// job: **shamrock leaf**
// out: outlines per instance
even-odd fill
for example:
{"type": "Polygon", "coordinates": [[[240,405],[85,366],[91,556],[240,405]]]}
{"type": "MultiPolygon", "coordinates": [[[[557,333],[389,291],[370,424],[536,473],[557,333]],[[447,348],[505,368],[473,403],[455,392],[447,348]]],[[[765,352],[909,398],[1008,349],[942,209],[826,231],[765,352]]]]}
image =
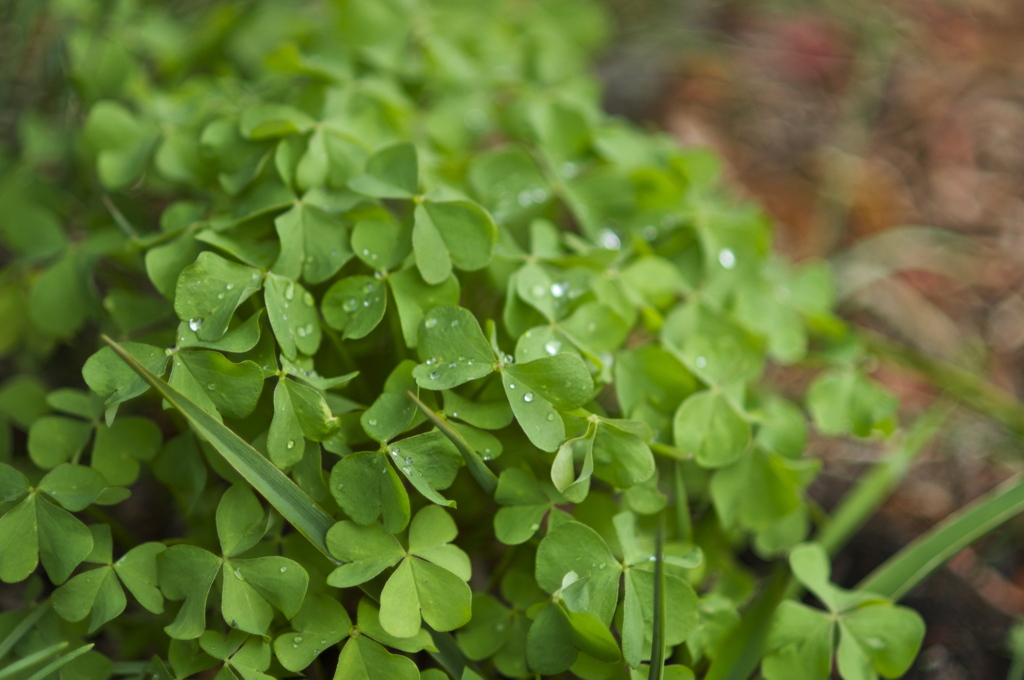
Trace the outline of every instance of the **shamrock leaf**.
{"type": "Polygon", "coordinates": [[[430,284],[438,284],[449,278],[453,267],[468,271],[481,269],[489,264],[497,238],[497,228],[490,214],[478,205],[469,201],[437,201],[424,200],[415,207],[412,241],[416,264],[424,281],[430,284]]]}
{"type": "Polygon", "coordinates": [[[282,249],[272,270],[275,274],[291,280],[302,278],[310,284],[316,284],[330,279],[354,255],[349,247],[347,224],[339,218],[300,200],[291,208],[274,219],[282,249]]]}
{"type": "Polygon", "coordinates": [[[358,275],[338,280],[327,290],[322,302],[322,311],[327,324],[337,330],[343,331],[343,338],[361,338],[369,334],[380,322],[384,317],[387,297],[384,290],[383,282],[373,277],[358,275]]]}
{"type": "Polygon", "coordinates": [[[816,379],[807,392],[807,404],[816,426],[821,433],[830,436],[853,434],[860,437],[868,437],[875,428],[890,430],[898,401],[889,392],[852,369],[841,369],[824,373],[816,379]]]}
{"type": "Polygon", "coordinates": [[[346,644],[339,655],[334,680],[419,680],[420,676],[417,666],[412,660],[404,656],[391,654],[384,647],[365,636],[352,637],[346,644]]]}
{"type": "Polygon", "coordinates": [[[99,473],[87,467],[65,464],[49,472],[35,489],[30,489],[27,480],[13,468],[0,463],[0,486],[5,501],[16,503],[0,519],[0,543],[5,547],[0,553],[0,580],[9,583],[19,582],[30,576],[40,561],[52,583],[62,584],[79,564],[89,556],[93,549],[94,539],[89,529],[67,511],[80,511],[96,500],[107,488],[106,482],[99,473]]]}
{"type": "Polygon", "coordinates": [[[409,267],[389,274],[388,281],[401,322],[402,334],[406,346],[413,348],[417,347],[419,329],[426,313],[435,307],[457,305],[460,297],[460,285],[458,280],[453,274],[441,282],[434,285],[425,282],[415,267],[409,267]]]}
{"type": "Polygon", "coordinates": [[[315,354],[321,342],[321,329],[313,295],[293,280],[268,272],[265,283],[265,300],[268,318],[282,352],[288,359],[295,360],[298,352],[307,355],[315,354]]]}
{"type": "Polygon", "coordinates": [[[301,460],[305,448],[304,438],[317,442],[326,441],[337,431],[340,425],[337,418],[333,416],[321,392],[296,380],[280,377],[274,392],[274,415],[271,421],[267,439],[267,445],[271,460],[282,469],[289,467],[301,460]]]}
{"type": "Polygon", "coordinates": [[[348,516],[358,524],[369,525],[381,517],[385,529],[390,533],[396,533],[404,529],[410,519],[410,505],[408,493],[386,455],[380,452],[356,452],[343,457],[332,469],[329,484],[332,495],[348,516]]]}
{"type": "Polygon", "coordinates": [[[587,431],[583,436],[566,441],[559,449],[552,466],[551,476],[556,488],[569,500],[578,503],[586,497],[589,489],[589,479],[592,474],[619,488],[630,488],[650,478],[655,472],[653,455],[647,444],[651,437],[650,429],[643,422],[606,419],[592,414],[589,419],[587,431]],[[574,463],[577,458],[583,458],[581,474],[577,478],[574,473],[574,463]]]}
{"type": "Polygon", "coordinates": [[[104,476],[110,486],[124,486],[132,484],[138,477],[140,470],[140,460],[151,460],[159,450],[161,443],[161,434],[154,421],[139,417],[120,418],[108,426],[97,421],[103,408],[97,398],[76,390],[65,389],[52,392],[47,398],[48,403],[55,409],[77,417],[45,416],[36,420],[29,430],[28,451],[34,463],[44,469],[51,469],[71,460],[77,461],[95,433],[91,450],[90,465],[104,476]],[[90,423],[77,418],[86,418],[90,423]]]}
{"type": "Polygon", "coordinates": [[[222,669],[217,675],[225,680],[231,678],[238,680],[273,680],[272,676],[263,672],[269,669],[271,661],[271,646],[268,640],[251,636],[240,630],[231,630],[226,635],[208,629],[199,639],[199,645],[207,654],[223,663],[222,669]]]}
{"type": "Polygon", "coordinates": [[[202,341],[215,341],[222,337],[228,329],[231,318],[238,306],[262,287],[263,276],[257,268],[231,262],[211,252],[203,251],[194,263],[183,269],[178,279],[174,303],[176,313],[202,341]]]}
{"type": "Polygon", "coordinates": [[[502,372],[502,382],[510,405],[517,421],[532,443],[544,451],[555,451],[565,439],[565,426],[558,410],[572,410],[588,402],[594,393],[593,381],[585,363],[578,355],[570,353],[561,353],[520,364],[505,363],[502,372]]]}
{"type": "Polygon", "coordinates": [[[914,660],[924,635],[924,624],[919,615],[911,609],[894,605],[889,601],[874,594],[843,590],[829,582],[830,569],[827,553],[819,544],[802,544],[791,551],[789,560],[795,578],[810,590],[829,610],[821,611],[793,601],[783,602],[778,608],[767,645],[768,653],[763,660],[762,672],[766,679],[823,680],[829,676],[834,655],[843,680],[877,680],[879,676],[894,679],[906,672],[914,660]]]}
{"type": "MultiPolygon", "coordinates": [[[[109,426],[114,420],[119,404],[144,393],[149,389],[149,385],[108,347],[104,347],[86,360],[82,372],[86,384],[103,399],[106,407],[106,421],[109,426]]],[[[156,376],[163,377],[169,358],[163,349],[142,343],[126,342],[121,345],[137,360],[156,376]]]]}
{"type": "Polygon", "coordinates": [[[387,633],[399,638],[413,637],[419,632],[421,619],[436,630],[445,631],[460,627],[469,620],[471,612],[471,591],[466,583],[471,574],[468,555],[448,542],[455,538],[458,529],[445,511],[437,506],[427,506],[414,517],[409,529],[408,551],[404,550],[398,540],[375,525],[364,527],[348,522],[339,522],[328,533],[328,547],[335,556],[347,562],[328,576],[328,583],[337,587],[356,586],[398,563],[398,568],[391,574],[381,594],[380,624],[387,633]]]}
{"type": "Polygon", "coordinates": [[[418,192],[418,165],[416,149],[412,144],[402,143],[381,149],[367,161],[365,173],[349,181],[349,188],[366,195],[379,198],[391,198],[412,199],[418,192]]]}
{"type": "Polygon", "coordinates": [[[734,463],[744,454],[751,440],[750,426],[725,395],[719,391],[707,390],[691,395],[678,407],[673,420],[674,439],[677,446],[689,455],[693,455],[698,464],[704,467],[721,467],[734,463]]]}
{"type": "Polygon", "coordinates": [[[176,389],[219,420],[222,414],[235,418],[243,418],[251,413],[255,408],[263,388],[264,374],[260,366],[252,361],[232,362],[219,352],[187,348],[173,349],[169,351],[172,358],[172,367],[168,382],[176,389]]]}
{"type": "Polygon", "coordinates": [[[504,544],[513,545],[524,543],[538,531],[545,516],[558,500],[558,494],[550,492],[537,481],[528,469],[510,468],[501,472],[494,500],[501,505],[494,517],[495,536],[504,544]]]}
{"type": "Polygon", "coordinates": [[[483,333],[475,316],[469,310],[453,306],[442,306],[432,309],[425,317],[419,329],[418,350],[423,362],[413,370],[413,376],[420,387],[433,390],[446,390],[490,374],[494,370],[495,354],[483,333]]]}

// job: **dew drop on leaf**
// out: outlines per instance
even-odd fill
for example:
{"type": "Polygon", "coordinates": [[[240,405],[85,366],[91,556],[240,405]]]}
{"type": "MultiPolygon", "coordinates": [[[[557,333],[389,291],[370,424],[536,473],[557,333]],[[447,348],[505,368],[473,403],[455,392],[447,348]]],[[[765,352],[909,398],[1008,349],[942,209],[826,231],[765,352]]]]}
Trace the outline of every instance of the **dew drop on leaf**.
{"type": "Polygon", "coordinates": [[[359,305],[358,301],[353,298],[349,298],[343,302],[342,309],[347,312],[352,312],[356,310],[359,305]]]}
{"type": "Polygon", "coordinates": [[[233,289],[234,288],[234,284],[232,283],[227,283],[225,287],[225,289],[229,291],[233,289]]]}
{"type": "Polygon", "coordinates": [[[540,298],[544,296],[546,292],[545,287],[539,284],[534,286],[531,290],[531,294],[535,297],[540,298]]]}
{"type": "Polygon", "coordinates": [[[510,383],[509,385],[509,389],[511,390],[514,390],[516,387],[514,383],[510,383]]]}
{"type": "Polygon", "coordinates": [[[434,371],[429,374],[429,378],[432,380],[436,380],[440,377],[440,373],[438,371],[434,371]]]}
{"type": "Polygon", "coordinates": [[[295,286],[294,282],[289,281],[285,291],[285,296],[286,300],[292,300],[294,296],[294,292],[295,286]]]}
{"type": "Polygon", "coordinates": [[[550,289],[553,296],[557,298],[560,298],[564,296],[568,287],[568,284],[558,283],[553,283],[550,289]]]}
{"type": "Polygon", "coordinates": [[[523,400],[525,402],[532,402],[534,399],[534,395],[532,392],[528,392],[524,395],[523,400]]]}
{"type": "Polygon", "coordinates": [[[216,385],[215,383],[210,383],[207,385],[207,389],[211,391],[215,390],[217,386],[216,385]]]}
{"type": "MultiPolygon", "coordinates": [[[[540,526],[539,524],[535,523],[530,526],[531,531],[535,531],[539,530],[540,526]]],[[[504,626],[503,626],[498,630],[503,629],[504,626]]]]}
{"type": "Polygon", "coordinates": [[[546,419],[549,421],[553,421],[555,418],[555,417],[554,413],[550,412],[549,412],[546,419]]]}
{"type": "Polygon", "coordinates": [[[550,340],[545,344],[545,348],[546,352],[550,355],[555,355],[560,351],[561,347],[561,342],[557,340],[550,340]]]}
{"type": "Polygon", "coordinates": [[[370,419],[366,422],[372,427],[377,425],[377,420],[375,419],[370,419]]]}
{"type": "Polygon", "coordinates": [[[518,201],[521,206],[527,207],[533,203],[533,198],[531,192],[528,190],[523,190],[518,195],[518,201]]]}
{"type": "Polygon", "coordinates": [[[547,199],[547,191],[541,188],[537,188],[531,191],[531,195],[534,202],[538,203],[542,202],[547,199]]]}
{"type": "Polygon", "coordinates": [[[725,248],[720,251],[718,257],[719,263],[724,269],[730,270],[734,268],[736,264],[736,257],[734,253],[731,249],[725,248]]]}
{"type": "Polygon", "coordinates": [[[306,292],[303,297],[304,302],[308,306],[313,306],[315,301],[315,300],[311,293],[306,292]]]}
{"type": "Polygon", "coordinates": [[[450,369],[454,369],[457,368],[457,364],[455,362],[451,362],[448,366],[450,369]]]}
{"type": "Polygon", "coordinates": [[[599,242],[605,249],[612,250],[618,250],[621,246],[621,242],[617,234],[613,231],[609,229],[605,229],[600,232],[598,236],[599,242]]]}
{"type": "Polygon", "coordinates": [[[203,318],[191,318],[188,323],[190,329],[194,332],[198,332],[201,328],[203,324],[203,318]]]}
{"type": "Polygon", "coordinates": [[[294,448],[295,444],[294,440],[288,440],[286,447],[289,450],[294,448]]]}
{"type": "Polygon", "coordinates": [[[426,365],[432,365],[436,364],[439,360],[438,358],[434,357],[429,357],[425,362],[426,365]]]}
{"type": "Polygon", "coordinates": [[[373,283],[367,283],[364,287],[364,292],[368,294],[373,293],[375,289],[375,287],[373,283]]]}
{"type": "Polygon", "coordinates": [[[286,573],[288,569],[287,566],[282,566],[279,571],[281,572],[279,573],[286,573]]]}
{"type": "Polygon", "coordinates": [[[426,328],[431,329],[436,327],[438,323],[437,317],[430,317],[424,322],[426,328]]]}
{"type": "Polygon", "coordinates": [[[460,321],[457,319],[451,321],[450,326],[451,327],[453,328],[459,326],[460,321]]]}
{"type": "Polygon", "coordinates": [[[706,358],[702,356],[698,356],[695,361],[695,365],[699,368],[703,368],[706,366],[707,362],[706,358]]]}
{"type": "Polygon", "coordinates": [[[236,578],[236,579],[244,581],[245,580],[244,576],[239,569],[234,569],[233,573],[236,578]]]}

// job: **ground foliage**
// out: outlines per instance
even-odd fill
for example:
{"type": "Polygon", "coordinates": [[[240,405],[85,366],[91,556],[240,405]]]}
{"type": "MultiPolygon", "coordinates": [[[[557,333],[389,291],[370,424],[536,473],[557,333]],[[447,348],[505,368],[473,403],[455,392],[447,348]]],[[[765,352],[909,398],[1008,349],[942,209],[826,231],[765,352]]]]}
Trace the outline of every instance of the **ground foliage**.
{"type": "Polygon", "coordinates": [[[766,217],[720,188],[718,158],[603,115],[586,65],[607,27],[592,5],[564,0],[540,2],[211,3],[181,11],[139,2],[96,3],[55,1],[81,125],[70,130],[59,116],[26,115],[20,149],[3,158],[0,190],[6,263],[0,276],[0,348],[18,372],[0,387],[0,581],[22,584],[20,605],[0,616],[0,654],[17,678],[189,677],[212,668],[218,678],[399,678],[572,676],[584,678],[721,677],[738,630],[771,622],[761,671],[766,678],[827,678],[834,662],[846,680],[899,676],[912,662],[924,632],[919,616],[874,593],[842,590],[829,582],[828,556],[811,538],[818,515],[804,494],[819,466],[804,454],[809,425],[826,436],[885,437],[895,429],[896,401],[863,372],[869,354],[833,311],[831,272],[820,262],[793,267],[772,254],[766,217]],[[808,364],[821,371],[800,405],[786,400],[760,381],[766,364],[808,364]],[[66,346],[96,349],[80,366],[85,383],[51,389],[36,374],[66,346]],[[765,603],[773,561],[818,598],[765,603]],[[134,537],[125,515],[140,512],[170,529],[149,541],[134,537]]]}

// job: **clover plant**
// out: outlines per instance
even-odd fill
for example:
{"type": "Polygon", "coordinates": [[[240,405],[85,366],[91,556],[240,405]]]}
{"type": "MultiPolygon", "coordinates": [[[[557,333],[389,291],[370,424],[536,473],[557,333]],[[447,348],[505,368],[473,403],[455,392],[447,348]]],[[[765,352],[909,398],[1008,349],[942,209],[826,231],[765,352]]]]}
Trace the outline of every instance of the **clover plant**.
{"type": "Polygon", "coordinates": [[[383,679],[508,677],[653,678],[723,677],[730,642],[756,616],[772,626],[763,648],[764,678],[826,679],[834,663],[845,680],[898,676],[910,666],[924,634],[918,615],[881,597],[832,585],[824,550],[811,542],[820,513],[806,495],[820,462],[807,453],[808,434],[884,438],[895,429],[896,403],[864,370],[871,356],[835,314],[829,268],[815,261],[792,265],[771,252],[769,219],[722,184],[719,158],[600,112],[600,91],[586,67],[610,27],[597,7],[578,0],[492,0],[155,3],[52,1],[68,71],[64,111],[24,112],[20,146],[0,157],[4,263],[0,279],[0,349],[10,374],[0,389],[0,570],[9,606],[0,618],[0,678],[288,678],[383,679]],[[786,563],[826,609],[788,599],[766,610],[753,604],[786,563]],[[807,390],[778,389],[765,370],[797,364],[816,372],[807,390]]]}

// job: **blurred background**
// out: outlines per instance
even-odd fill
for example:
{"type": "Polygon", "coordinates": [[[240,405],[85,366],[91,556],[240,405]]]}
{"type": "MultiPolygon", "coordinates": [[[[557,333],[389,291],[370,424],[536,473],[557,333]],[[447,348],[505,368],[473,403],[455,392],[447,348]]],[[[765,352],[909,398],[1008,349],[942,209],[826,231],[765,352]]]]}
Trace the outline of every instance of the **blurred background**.
{"type": "MultiPolygon", "coordinates": [[[[947,394],[960,402],[895,495],[836,561],[836,579],[850,586],[899,546],[1021,468],[1021,396],[1024,384],[1024,3],[1013,0],[874,0],[801,2],[796,0],[606,0],[614,19],[611,44],[600,66],[608,109],[648,126],[667,130],[685,145],[713,146],[725,160],[727,177],[740,193],[758,201],[775,220],[777,247],[792,258],[826,257],[836,268],[843,315],[873,332],[879,361],[875,376],[901,397],[904,423],[947,394]]],[[[941,680],[1022,677],[1024,666],[1012,657],[1021,637],[1014,625],[1024,614],[1024,523],[1014,522],[989,541],[961,555],[905,600],[924,614],[929,626],[922,653],[909,677],[941,680]]],[[[814,444],[827,464],[811,493],[827,509],[880,451],[869,444],[814,444]]],[[[803,385],[803,377],[786,371],[773,379],[803,385]]]]}
{"type": "MultiPolygon", "coordinates": [[[[942,432],[930,441],[913,471],[881,511],[836,560],[834,579],[850,587],[897,548],[1022,468],[1024,345],[1024,0],[601,0],[609,12],[609,42],[596,72],[605,85],[607,109],[649,128],[667,130],[686,146],[711,146],[723,156],[727,179],[738,193],[759,202],[775,220],[777,248],[793,259],[825,258],[836,267],[842,314],[867,329],[878,358],[875,376],[900,397],[907,424],[948,396],[958,405],[944,414],[942,432]]],[[[1013,521],[993,537],[959,556],[904,600],[923,613],[929,627],[923,650],[908,678],[939,680],[1024,678],[1024,555],[1024,521],[1013,521]]],[[[18,146],[43,164],[65,144],[59,128],[26,112],[47,111],[72,126],[83,115],[66,93],[61,27],[47,17],[47,0],[0,0],[0,155],[18,146]]],[[[826,511],[883,450],[875,441],[811,442],[826,466],[811,492],[826,511]]],[[[780,387],[802,395],[811,375],[792,369],[768,375],[780,387]]],[[[205,0],[180,0],[174,11],[203,7],[205,0]]]]}

